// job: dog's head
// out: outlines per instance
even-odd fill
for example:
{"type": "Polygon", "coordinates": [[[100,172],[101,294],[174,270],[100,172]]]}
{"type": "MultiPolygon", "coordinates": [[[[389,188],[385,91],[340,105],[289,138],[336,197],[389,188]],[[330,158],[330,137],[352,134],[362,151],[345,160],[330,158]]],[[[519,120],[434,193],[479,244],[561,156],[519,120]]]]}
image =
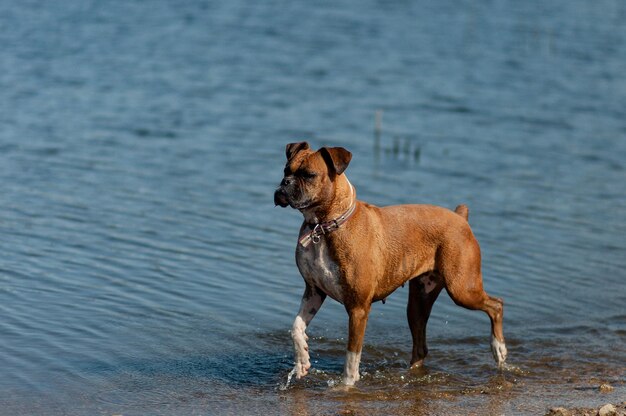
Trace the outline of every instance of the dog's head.
{"type": "Polygon", "coordinates": [[[299,142],[286,145],[286,153],[287,161],[284,171],[284,177],[274,195],[274,203],[282,207],[290,206],[296,209],[302,210],[330,203],[334,195],[334,182],[338,176],[343,174],[351,159],[351,152],[341,147],[323,147],[316,151],[311,150],[308,142],[299,142]]]}

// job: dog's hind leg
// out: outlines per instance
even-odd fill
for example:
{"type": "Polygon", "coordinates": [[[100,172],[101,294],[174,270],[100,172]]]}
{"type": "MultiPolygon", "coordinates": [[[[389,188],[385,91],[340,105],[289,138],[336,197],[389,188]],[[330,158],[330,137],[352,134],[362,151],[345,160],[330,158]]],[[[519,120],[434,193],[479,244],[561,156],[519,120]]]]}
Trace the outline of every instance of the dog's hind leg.
{"type": "Polygon", "coordinates": [[[409,297],[407,307],[407,317],[413,340],[413,345],[411,361],[411,368],[415,368],[421,366],[428,352],[426,340],[426,328],[432,307],[443,287],[443,281],[440,275],[434,271],[425,273],[409,281],[409,297]]]}
{"type": "Polygon", "coordinates": [[[504,339],[502,326],[503,328],[503,303],[502,299],[487,295],[488,297],[481,309],[489,315],[491,322],[492,335],[491,336],[491,348],[494,359],[500,368],[504,364],[507,354],[507,350],[504,339]]]}
{"type": "Polygon", "coordinates": [[[462,292],[455,289],[451,290],[448,287],[448,292],[453,301],[458,305],[473,310],[482,310],[489,316],[491,323],[491,349],[494,359],[500,368],[503,365],[507,355],[507,350],[503,334],[503,301],[498,298],[490,296],[482,290],[481,284],[481,291],[470,291],[462,292]]]}
{"type": "Polygon", "coordinates": [[[471,310],[481,310],[488,314],[491,321],[491,349],[495,360],[499,367],[503,365],[507,354],[502,326],[503,310],[503,304],[502,300],[488,295],[484,290],[481,269],[481,255],[479,245],[471,233],[466,232],[440,248],[437,254],[436,263],[436,268],[442,275],[446,289],[452,300],[458,305],[471,310]]]}
{"type": "Polygon", "coordinates": [[[503,334],[503,301],[498,298],[489,296],[483,289],[482,275],[480,271],[480,255],[479,251],[466,250],[456,258],[463,261],[444,263],[442,267],[442,273],[448,293],[453,301],[458,305],[471,310],[482,310],[488,315],[491,321],[491,349],[495,360],[499,367],[503,365],[507,355],[507,351],[503,334]]]}

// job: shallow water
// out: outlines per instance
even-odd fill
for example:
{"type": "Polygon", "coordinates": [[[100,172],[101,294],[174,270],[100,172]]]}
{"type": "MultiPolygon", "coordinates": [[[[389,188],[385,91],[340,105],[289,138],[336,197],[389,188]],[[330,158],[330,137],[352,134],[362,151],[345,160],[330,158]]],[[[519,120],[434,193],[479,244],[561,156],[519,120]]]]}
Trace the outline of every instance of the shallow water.
{"type": "Polygon", "coordinates": [[[626,5],[621,1],[582,2],[397,3],[362,2],[307,4],[272,2],[234,2],[25,2],[0,4],[0,304],[0,414],[391,414],[538,414],[555,405],[591,405],[626,400],[626,198],[626,25],[626,5]],[[505,299],[505,323],[510,369],[497,372],[489,351],[488,317],[456,307],[444,294],[435,305],[429,326],[430,353],[425,370],[407,371],[411,338],[405,318],[406,287],[372,309],[358,388],[346,390],[338,385],[345,347],[346,315],[341,306],[328,300],[309,329],[314,371],[281,391],[291,367],[290,328],[303,288],[293,257],[300,217],[297,212],[272,207],[273,190],[281,178],[285,143],[302,139],[347,147],[355,155],[347,173],[362,199],[378,205],[412,202],[470,206],[470,222],[481,245],[486,291],[505,299]],[[384,111],[379,147],[375,146],[374,119],[377,110],[384,111]],[[601,383],[612,384],[613,392],[599,393],[601,383]]]}

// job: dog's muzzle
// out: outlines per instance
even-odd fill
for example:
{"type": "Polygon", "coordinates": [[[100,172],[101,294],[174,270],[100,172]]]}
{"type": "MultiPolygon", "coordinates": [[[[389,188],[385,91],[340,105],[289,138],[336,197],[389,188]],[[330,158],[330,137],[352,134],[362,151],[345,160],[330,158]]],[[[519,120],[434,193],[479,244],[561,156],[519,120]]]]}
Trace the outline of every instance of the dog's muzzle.
{"type": "Polygon", "coordinates": [[[282,207],[287,207],[289,204],[285,190],[281,187],[280,187],[275,191],[274,196],[274,201],[275,205],[282,207]]]}
{"type": "Polygon", "coordinates": [[[279,186],[276,190],[274,196],[274,204],[282,207],[286,207],[289,205],[293,205],[293,197],[294,187],[296,184],[296,179],[291,175],[284,177],[279,186]]]}

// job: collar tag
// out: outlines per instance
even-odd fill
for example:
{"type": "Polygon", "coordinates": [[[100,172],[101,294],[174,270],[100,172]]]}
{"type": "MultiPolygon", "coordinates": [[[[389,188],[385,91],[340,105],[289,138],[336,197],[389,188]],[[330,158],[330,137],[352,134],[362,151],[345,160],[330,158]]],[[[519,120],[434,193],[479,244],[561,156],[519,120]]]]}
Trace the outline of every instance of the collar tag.
{"type": "Polygon", "coordinates": [[[356,209],[356,199],[348,210],[338,218],[324,223],[317,223],[312,230],[303,234],[299,240],[299,243],[305,248],[309,246],[311,242],[314,244],[318,244],[321,240],[322,236],[336,230],[350,218],[354,213],[356,209]]]}

